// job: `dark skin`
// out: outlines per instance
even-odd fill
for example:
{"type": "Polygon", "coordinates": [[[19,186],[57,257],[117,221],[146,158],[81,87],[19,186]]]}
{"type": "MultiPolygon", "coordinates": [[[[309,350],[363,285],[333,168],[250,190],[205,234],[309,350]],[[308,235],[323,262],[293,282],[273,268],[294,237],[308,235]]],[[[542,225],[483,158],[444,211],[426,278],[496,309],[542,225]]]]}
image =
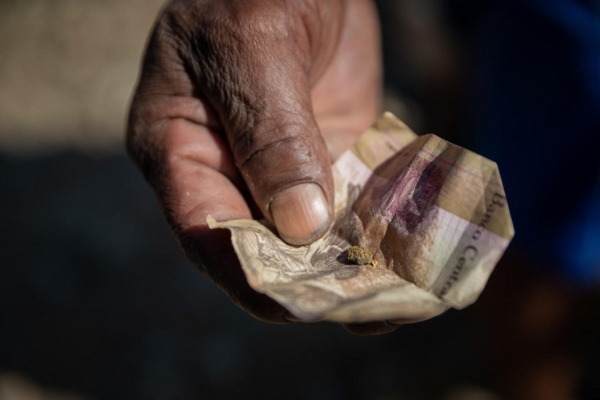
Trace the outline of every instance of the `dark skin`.
{"type": "MultiPolygon", "coordinates": [[[[210,214],[217,220],[264,217],[273,222],[283,240],[296,245],[308,244],[322,236],[330,224],[334,193],[331,165],[380,114],[381,68],[377,15],[370,0],[176,0],[167,5],[158,20],[148,45],[140,79],[131,108],[128,126],[128,151],[154,189],[168,221],[180,244],[190,259],[243,309],[260,320],[276,323],[293,322],[293,316],[277,303],[248,286],[226,231],[208,229],[205,218],[210,214]]],[[[389,332],[397,327],[385,321],[347,326],[353,333],[366,334],[389,332]]]]}

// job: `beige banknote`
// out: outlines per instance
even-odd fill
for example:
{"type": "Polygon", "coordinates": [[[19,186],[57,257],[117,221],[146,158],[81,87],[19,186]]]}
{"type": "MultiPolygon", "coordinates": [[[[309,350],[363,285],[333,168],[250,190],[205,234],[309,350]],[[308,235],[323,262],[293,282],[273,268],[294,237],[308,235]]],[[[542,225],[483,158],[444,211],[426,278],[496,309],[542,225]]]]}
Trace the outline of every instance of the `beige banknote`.
{"type": "Polygon", "coordinates": [[[299,319],[305,321],[330,320],[340,322],[360,322],[386,320],[402,323],[416,322],[438,315],[450,307],[460,309],[474,302],[482,291],[493,269],[511,240],[514,231],[497,165],[491,161],[433,135],[418,136],[390,113],[385,113],[333,166],[335,182],[335,223],[323,238],[308,246],[293,247],[280,240],[271,225],[254,220],[241,220],[218,222],[209,217],[210,228],[225,228],[231,230],[233,245],[249,283],[256,290],[266,294],[280,303],[299,319]],[[366,265],[354,265],[347,260],[346,252],[353,244],[371,251],[376,262],[366,265]]]}

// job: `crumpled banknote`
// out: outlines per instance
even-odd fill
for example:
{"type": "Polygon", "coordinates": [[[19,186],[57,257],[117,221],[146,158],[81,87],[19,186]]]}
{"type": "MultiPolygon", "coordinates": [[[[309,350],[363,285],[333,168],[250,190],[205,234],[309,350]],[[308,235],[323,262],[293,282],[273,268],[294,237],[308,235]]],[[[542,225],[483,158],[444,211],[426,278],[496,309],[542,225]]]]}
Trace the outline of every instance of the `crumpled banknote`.
{"type": "Polygon", "coordinates": [[[208,221],[210,228],[225,228],[231,231],[233,245],[251,287],[277,301],[302,321],[362,322],[384,320],[399,323],[417,322],[438,315],[451,307],[461,309],[474,302],[482,291],[490,275],[514,234],[505,194],[496,163],[433,135],[418,136],[390,113],[385,113],[333,166],[335,185],[335,220],[329,232],[311,245],[297,247],[286,244],[277,235],[275,229],[265,221],[241,220],[217,222],[209,216],[208,221]],[[347,251],[351,246],[359,246],[371,252],[374,261],[366,265],[356,265],[348,260],[347,251]]]}

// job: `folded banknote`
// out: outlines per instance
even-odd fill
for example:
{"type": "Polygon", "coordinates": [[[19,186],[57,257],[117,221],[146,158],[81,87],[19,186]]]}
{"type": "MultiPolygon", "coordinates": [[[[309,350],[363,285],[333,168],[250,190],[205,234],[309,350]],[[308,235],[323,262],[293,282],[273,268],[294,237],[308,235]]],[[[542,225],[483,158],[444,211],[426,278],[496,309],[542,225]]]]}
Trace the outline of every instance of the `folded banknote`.
{"type": "Polygon", "coordinates": [[[241,220],[218,222],[208,217],[210,228],[225,228],[231,231],[233,245],[251,287],[277,301],[302,321],[361,322],[387,320],[396,323],[416,322],[436,316],[451,307],[461,309],[474,302],[482,291],[490,275],[514,234],[505,194],[496,163],[433,135],[418,136],[390,113],[385,113],[333,166],[335,185],[335,217],[333,225],[325,236],[308,246],[291,246],[281,240],[273,227],[265,221],[241,220]],[[363,265],[357,265],[348,258],[348,251],[353,245],[365,250],[373,259],[363,265]]]}

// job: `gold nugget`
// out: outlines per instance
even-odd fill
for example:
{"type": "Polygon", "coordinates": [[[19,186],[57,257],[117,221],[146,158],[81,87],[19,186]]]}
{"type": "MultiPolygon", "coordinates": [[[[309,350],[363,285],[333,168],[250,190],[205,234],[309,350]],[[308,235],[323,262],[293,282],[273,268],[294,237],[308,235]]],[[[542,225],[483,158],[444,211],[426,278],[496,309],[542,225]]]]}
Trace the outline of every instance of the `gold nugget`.
{"type": "Polygon", "coordinates": [[[373,254],[368,250],[358,246],[351,246],[347,251],[347,256],[348,260],[356,264],[361,265],[365,265],[369,264],[375,267],[378,262],[373,258],[373,254]]]}

